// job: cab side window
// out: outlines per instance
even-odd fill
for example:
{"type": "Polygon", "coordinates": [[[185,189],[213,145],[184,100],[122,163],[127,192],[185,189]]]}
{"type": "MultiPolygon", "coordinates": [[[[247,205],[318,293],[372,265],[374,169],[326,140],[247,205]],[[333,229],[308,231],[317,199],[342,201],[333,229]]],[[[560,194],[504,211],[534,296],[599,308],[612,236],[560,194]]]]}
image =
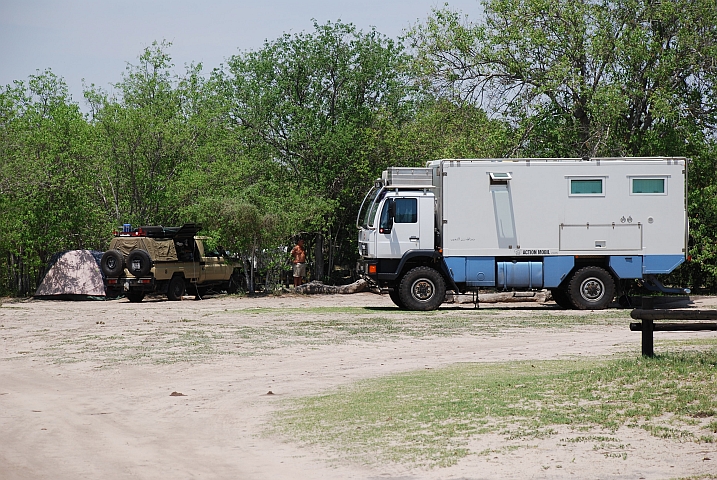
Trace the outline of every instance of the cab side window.
{"type": "Polygon", "coordinates": [[[417,199],[413,198],[399,198],[395,200],[396,211],[394,219],[395,223],[417,223],[417,199]]]}

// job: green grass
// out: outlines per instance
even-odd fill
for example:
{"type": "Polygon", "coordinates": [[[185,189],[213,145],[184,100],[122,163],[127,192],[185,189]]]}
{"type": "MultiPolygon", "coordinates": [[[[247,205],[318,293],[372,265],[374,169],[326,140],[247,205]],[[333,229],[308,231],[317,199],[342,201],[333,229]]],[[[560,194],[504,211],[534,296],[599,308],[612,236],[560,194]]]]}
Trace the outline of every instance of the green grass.
{"type": "Polygon", "coordinates": [[[640,428],[658,437],[679,441],[714,443],[717,439],[717,346],[714,341],[707,351],[667,354],[652,358],[628,358],[616,360],[526,362],[493,364],[464,364],[440,370],[422,371],[362,382],[335,392],[290,403],[276,416],[275,431],[302,442],[318,445],[357,462],[390,461],[430,467],[450,465],[470,453],[467,444],[471,436],[487,433],[502,434],[507,440],[543,438],[555,435],[558,425],[582,434],[576,438],[595,442],[597,450],[616,450],[615,457],[626,458],[618,438],[611,436],[622,426],[640,428]],[[601,436],[589,435],[594,431],[609,432],[601,436]]]}

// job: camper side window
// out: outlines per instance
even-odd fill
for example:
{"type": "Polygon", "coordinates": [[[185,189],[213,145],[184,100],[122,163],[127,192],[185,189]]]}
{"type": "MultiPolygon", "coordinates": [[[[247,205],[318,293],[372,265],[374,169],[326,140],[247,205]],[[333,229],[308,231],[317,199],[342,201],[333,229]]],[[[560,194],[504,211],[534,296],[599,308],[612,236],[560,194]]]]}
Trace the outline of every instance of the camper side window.
{"type": "Polygon", "coordinates": [[[578,178],[570,178],[570,196],[580,196],[584,195],[589,196],[604,196],[604,179],[600,178],[592,178],[588,179],[584,178],[576,179],[578,178]]]}
{"type": "Polygon", "coordinates": [[[661,195],[666,195],[666,178],[631,178],[631,193],[634,194],[661,195]]]}

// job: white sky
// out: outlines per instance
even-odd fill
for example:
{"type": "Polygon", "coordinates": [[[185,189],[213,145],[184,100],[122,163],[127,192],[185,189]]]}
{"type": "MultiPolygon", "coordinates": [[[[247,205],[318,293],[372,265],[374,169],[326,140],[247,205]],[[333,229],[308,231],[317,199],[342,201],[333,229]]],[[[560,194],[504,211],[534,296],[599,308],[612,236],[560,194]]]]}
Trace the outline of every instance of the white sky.
{"type": "MultiPolygon", "coordinates": [[[[54,73],[64,78],[75,101],[84,106],[82,94],[82,79],[108,90],[111,83],[120,81],[127,62],[135,64],[143,49],[154,41],[168,40],[173,44],[169,52],[178,70],[182,72],[184,63],[201,62],[206,73],[239,51],[260,49],[266,39],[271,41],[284,33],[294,33],[313,30],[312,17],[322,24],[326,21],[352,23],[365,32],[373,26],[381,33],[396,39],[408,27],[426,18],[433,7],[444,5],[445,0],[254,0],[113,0],[0,0],[0,87],[18,80],[25,80],[37,70],[51,68],[54,73]]],[[[481,8],[478,0],[446,0],[450,7],[476,18],[481,8]]]]}

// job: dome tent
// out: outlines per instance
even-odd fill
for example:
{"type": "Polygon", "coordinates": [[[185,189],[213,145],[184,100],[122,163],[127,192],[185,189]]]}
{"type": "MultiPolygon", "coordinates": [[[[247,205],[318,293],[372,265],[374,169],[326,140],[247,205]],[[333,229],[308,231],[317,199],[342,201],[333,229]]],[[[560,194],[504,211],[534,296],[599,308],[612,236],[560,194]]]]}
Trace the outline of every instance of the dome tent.
{"type": "Polygon", "coordinates": [[[95,299],[104,299],[106,295],[103,277],[100,267],[102,252],[86,250],[73,250],[55,254],[49,262],[47,272],[35,293],[35,298],[42,299],[76,300],[95,299]]]}

